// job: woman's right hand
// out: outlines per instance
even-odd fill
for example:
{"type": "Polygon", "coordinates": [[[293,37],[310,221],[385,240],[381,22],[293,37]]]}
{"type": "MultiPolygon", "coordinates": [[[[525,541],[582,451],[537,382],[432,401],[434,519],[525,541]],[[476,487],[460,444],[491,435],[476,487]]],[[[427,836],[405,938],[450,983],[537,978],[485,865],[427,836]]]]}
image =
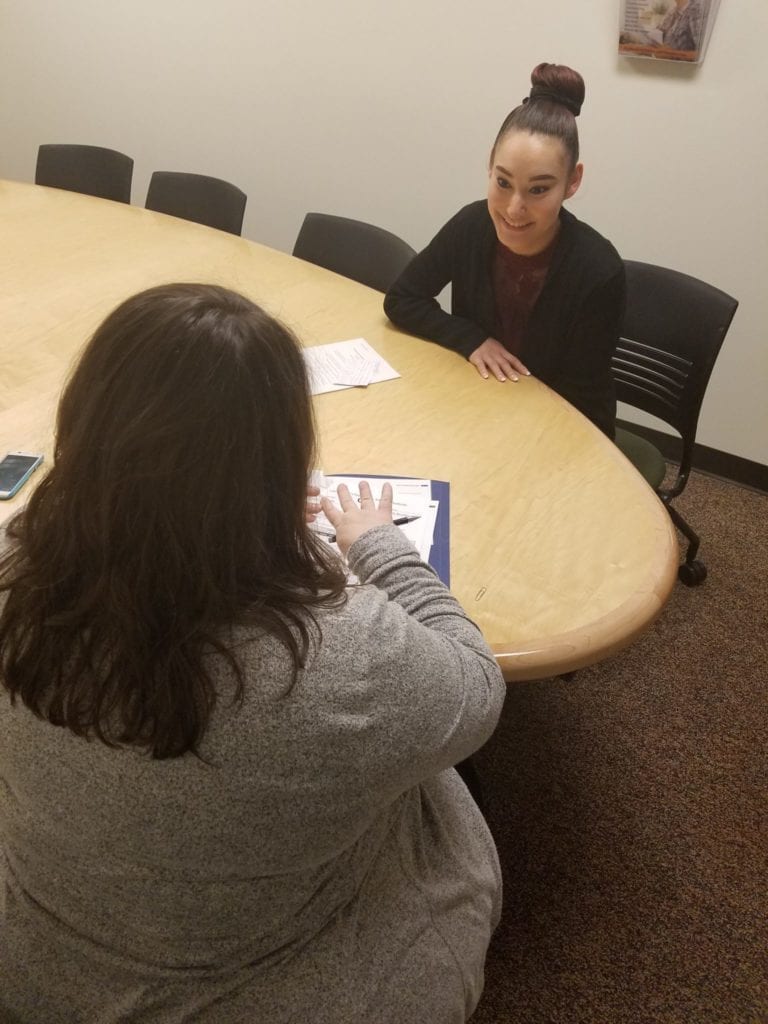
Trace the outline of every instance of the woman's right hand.
{"type": "Polygon", "coordinates": [[[531,373],[521,361],[511,353],[496,339],[489,337],[467,358],[473,364],[482,377],[486,380],[491,373],[501,382],[509,380],[514,382],[518,381],[520,375],[527,376],[531,373]]]}
{"type": "Polygon", "coordinates": [[[321,499],[322,509],[326,517],[336,530],[336,542],[342,554],[346,555],[349,548],[362,534],[379,525],[392,524],[392,509],[393,491],[390,483],[384,483],[379,503],[377,507],[368,482],[362,480],[359,486],[360,498],[359,505],[351,495],[348,487],[344,484],[340,484],[337,491],[341,509],[337,508],[326,496],[321,499]]]}

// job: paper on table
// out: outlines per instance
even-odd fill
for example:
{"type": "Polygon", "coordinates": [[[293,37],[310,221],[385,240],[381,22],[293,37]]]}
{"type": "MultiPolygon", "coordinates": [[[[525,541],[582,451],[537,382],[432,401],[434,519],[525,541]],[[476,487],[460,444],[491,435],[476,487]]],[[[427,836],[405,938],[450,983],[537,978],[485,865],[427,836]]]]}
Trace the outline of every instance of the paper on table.
{"type": "Polygon", "coordinates": [[[400,374],[389,365],[363,337],[349,340],[305,348],[303,352],[310,379],[311,393],[316,395],[398,378],[400,374]]]}

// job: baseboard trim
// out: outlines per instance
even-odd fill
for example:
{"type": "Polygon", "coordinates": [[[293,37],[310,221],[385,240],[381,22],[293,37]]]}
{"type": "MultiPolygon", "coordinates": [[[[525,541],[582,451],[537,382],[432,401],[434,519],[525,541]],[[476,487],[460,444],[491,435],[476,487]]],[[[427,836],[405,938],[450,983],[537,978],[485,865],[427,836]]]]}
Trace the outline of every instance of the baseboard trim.
{"type": "MultiPolygon", "coordinates": [[[[722,478],[743,486],[749,487],[768,494],[768,466],[697,443],[694,447],[693,466],[694,470],[722,478]]],[[[617,425],[646,439],[655,445],[666,459],[674,461],[680,458],[680,441],[677,437],[646,426],[619,419],[617,425]]]]}

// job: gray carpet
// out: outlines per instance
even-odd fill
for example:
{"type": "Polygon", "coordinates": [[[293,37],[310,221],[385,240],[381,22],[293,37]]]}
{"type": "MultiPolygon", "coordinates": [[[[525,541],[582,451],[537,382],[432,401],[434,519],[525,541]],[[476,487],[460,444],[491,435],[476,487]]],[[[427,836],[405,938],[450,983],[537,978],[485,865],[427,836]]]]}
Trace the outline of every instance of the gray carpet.
{"type": "Polygon", "coordinates": [[[768,746],[768,496],[696,474],[677,505],[703,537],[700,554],[710,573],[703,586],[689,589],[678,583],[659,621],[627,651],[566,681],[556,679],[510,686],[500,727],[476,759],[485,785],[489,821],[500,852],[505,882],[504,915],[488,955],[485,993],[471,1024],[765,1024],[768,1020],[768,854],[766,750],[768,746]]]}

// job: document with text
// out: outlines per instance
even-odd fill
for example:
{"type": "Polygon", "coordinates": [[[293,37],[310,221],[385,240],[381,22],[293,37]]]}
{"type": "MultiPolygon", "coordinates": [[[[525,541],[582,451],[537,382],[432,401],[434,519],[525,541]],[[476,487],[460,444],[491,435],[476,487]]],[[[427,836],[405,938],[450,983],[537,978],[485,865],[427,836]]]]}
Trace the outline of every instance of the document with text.
{"type": "Polygon", "coordinates": [[[303,348],[305,361],[310,379],[311,393],[315,395],[356,387],[366,387],[371,384],[399,378],[400,374],[382,358],[363,337],[350,340],[303,348]]]}

